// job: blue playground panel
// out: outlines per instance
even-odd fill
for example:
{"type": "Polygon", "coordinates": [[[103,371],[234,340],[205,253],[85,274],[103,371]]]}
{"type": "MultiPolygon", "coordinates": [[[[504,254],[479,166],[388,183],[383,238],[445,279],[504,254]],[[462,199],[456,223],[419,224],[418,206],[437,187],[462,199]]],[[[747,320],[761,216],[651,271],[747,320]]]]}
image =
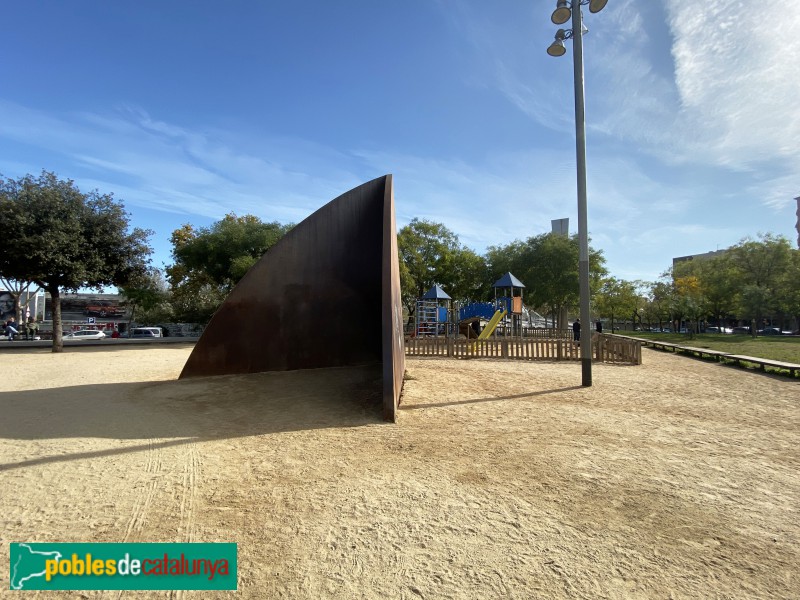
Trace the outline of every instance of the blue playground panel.
{"type": "Polygon", "coordinates": [[[497,298],[497,303],[489,302],[467,304],[459,309],[459,321],[475,318],[482,318],[488,320],[492,318],[497,310],[505,310],[510,313],[511,309],[511,298],[505,297],[497,298]]]}
{"type": "Polygon", "coordinates": [[[445,307],[438,307],[438,322],[440,323],[444,323],[448,322],[447,313],[447,308],[445,307]]]}
{"type": "Polygon", "coordinates": [[[478,317],[478,318],[491,319],[495,312],[495,308],[493,303],[485,302],[487,303],[474,303],[461,307],[459,311],[459,320],[471,319],[478,317]]]}

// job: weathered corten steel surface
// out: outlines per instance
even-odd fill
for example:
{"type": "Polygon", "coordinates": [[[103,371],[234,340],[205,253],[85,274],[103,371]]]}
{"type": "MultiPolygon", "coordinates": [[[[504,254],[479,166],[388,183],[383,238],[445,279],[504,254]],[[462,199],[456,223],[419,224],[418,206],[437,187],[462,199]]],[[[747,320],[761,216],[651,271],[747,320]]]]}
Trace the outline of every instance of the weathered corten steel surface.
{"type": "Polygon", "coordinates": [[[399,255],[397,241],[392,176],[387,174],[384,195],[382,257],[382,338],[383,360],[383,407],[384,419],[394,422],[400,398],[405,370],[405,358],[399,266],[399,255]]]}
{"type": "Polygon", "coordinates": [[[185,377],[331,367],[358,366],[383,363],[383,416],[394,422],[402,386],[404,359],[399,271],[392,176],[386,175],[355,188],[328,203],[295,227],[258,261],[232,291],[215,314],[191,354],[180,376],[185,377]]]}

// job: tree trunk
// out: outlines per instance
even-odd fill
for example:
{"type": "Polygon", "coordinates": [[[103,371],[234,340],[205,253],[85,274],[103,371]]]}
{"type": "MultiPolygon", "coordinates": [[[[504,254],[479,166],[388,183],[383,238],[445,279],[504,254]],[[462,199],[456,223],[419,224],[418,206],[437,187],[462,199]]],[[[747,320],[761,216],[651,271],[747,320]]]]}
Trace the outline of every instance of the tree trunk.
{"type": "Polygon", "coordinates": [[[55,287],[48,290],[51,296],[53,315],[53,339],[52,352],[55,353],[63,352],[62,318],[59,288],[55,287]]]}
{"type": "Polygon", "coordinates": [[[131,335],[132,328],[132,324],[135,323],[135,316],[136,304],[132,304],[132,305],[128,322],[127,331],[127,336],[130,337],[131,335]]]}

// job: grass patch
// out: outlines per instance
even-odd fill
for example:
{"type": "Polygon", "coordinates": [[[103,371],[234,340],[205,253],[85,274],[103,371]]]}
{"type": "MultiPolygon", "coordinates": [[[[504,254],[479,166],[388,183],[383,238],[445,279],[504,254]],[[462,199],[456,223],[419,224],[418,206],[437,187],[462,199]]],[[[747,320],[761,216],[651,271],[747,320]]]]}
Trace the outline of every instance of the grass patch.
{"type": "Polygon", "coordinates": [[[761,336],[754,338],[749,335],[725,334],[695,334],[693,340],[686,334],[620,331],[620,334],[645,340],[658,341],[719,351],[725,353],[743,355],[800,364],[800,337],[788,336],[761,336]]]}

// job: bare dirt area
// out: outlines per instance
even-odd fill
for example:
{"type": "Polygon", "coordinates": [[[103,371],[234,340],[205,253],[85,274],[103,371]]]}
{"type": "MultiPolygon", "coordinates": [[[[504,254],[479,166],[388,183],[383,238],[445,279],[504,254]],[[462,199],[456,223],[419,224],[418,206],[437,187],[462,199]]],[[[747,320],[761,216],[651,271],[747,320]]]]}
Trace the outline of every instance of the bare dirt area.
{"type": "MultiPolygon", "coordinates": [[[[642,367],[595,364],[593,387],[580,387],[580,364],[487,360],[409,359],[402,406],[397,424],[382,423],[365,378],[379,380],[379,371],[340,369],[176,380],[190,347],[73,348],[58,356],[44,350],[3,352],[0,404],[0,596],[19,597],[8,589],[8,542],[237,542],[239,557],[239,598],[457,598],[799,598],[800,578],[800,382],[646,350],[642,367]]],[[[231,592],[26,592],[25,597],[223,597],[231,592]]]]}

